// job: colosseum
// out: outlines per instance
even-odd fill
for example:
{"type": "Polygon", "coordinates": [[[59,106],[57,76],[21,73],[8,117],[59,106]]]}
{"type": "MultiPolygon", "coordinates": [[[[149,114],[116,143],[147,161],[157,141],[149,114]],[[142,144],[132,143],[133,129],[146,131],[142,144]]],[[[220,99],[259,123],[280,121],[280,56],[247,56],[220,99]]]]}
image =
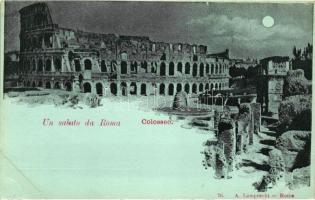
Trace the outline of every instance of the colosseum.
{"type": "Polygon", "coordinates": [[[128,36],[109,34],[94,33],[60,27],[54,19],[54,13],[47,3],[35,3],[20,10],[20,20],[21,24],[20,37],[20,68],[21,82],[24,86],[33,87],[51,88],[72,91],[97,93],[101,96],[108,95],[126,96],[131,95],[173,95],[178,91],[184,91],[188,94],[198,94],[212,89],[221,90],[229,88],[229,50],[220,53],[212,54],[207,53],[207,45],[195,45],[180,43],[169,43],[152,41],[149,37],[137,36],[128,36]]]}

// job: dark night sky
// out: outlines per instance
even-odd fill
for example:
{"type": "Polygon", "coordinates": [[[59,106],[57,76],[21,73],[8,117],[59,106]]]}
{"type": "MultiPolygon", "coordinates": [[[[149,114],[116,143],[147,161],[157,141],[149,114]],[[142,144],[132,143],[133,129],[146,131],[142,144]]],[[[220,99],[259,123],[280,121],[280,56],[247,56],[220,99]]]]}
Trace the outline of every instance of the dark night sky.
{"type": "MultiPolygon", "coordinates": [[[[161,2],[92,2],[72,1],[70,2],[47,2],[53,13],[53,19],[63,27],[78,29],[92,32],[113,33],[123,35],[141,35],[148,36],[155,41],[178,42],[184,42],[208,45],[209,52],[218,52],[229,48],[232,56],[237,57],[255,57],[259,58],[274,55],[282,55],[291,56],[292,48],[295,45],[301,48],[305,46],[308,42],[312,43],[312,27],[313,9],[312,4],[278,4],[246,3],[184,3],[175,2],[171,3],[161,2]],[[272,16],[276,22],[273,27],[267,28],[262,25],[262,18],[267,15],[272,16]]],[[[5,51],[14,50],[18,50],[19,46],[19,9],[34,2],[6,2],[5,15],[5,51]]]]}

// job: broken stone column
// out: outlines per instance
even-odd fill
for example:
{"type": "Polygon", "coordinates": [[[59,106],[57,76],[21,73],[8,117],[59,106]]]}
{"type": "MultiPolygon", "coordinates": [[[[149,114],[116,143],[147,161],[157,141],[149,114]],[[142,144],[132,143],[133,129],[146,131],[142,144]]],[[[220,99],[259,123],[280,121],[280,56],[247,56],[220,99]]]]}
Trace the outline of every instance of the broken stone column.
{"type": "Polygon", "coordinates": [[[227,165],[227,168],[228,172],[234,171],[233,170],[233,163],[235,156],[235,139],[236,141],[235,134],[234,123],[232,119],[228,118],[222,118],[219,123],[218,126],[218,143],[223,149],[223,150],[227,165]]]}
{"type": "Polygon", "coordinates": [[[261,104],[259,103],[252,103],[250,104],[251,108],[252,114],[254,126],[254,133],[257,134],[260,132],[261,124],[261,104]]]}
{"type": "Polygon", "coordinates": [[[221,118],[221,115],[222,113],[216,110],[214,111],[213,122],[213,127],[215,134],[216,137],[218,137],[218,125],[221,118]]]}
{"type": "Polygon", "coordinates": [[[251,111],[249,103],[245,103],[241,104],[239,109],[238,124],[238,135],[242,135],[239,137],[243,138],[241,140],[241,152],[246,152],[248,144],[252,144],[253,142],[253,131],[251,126],[250,128],[251,116],[251,111]]]}

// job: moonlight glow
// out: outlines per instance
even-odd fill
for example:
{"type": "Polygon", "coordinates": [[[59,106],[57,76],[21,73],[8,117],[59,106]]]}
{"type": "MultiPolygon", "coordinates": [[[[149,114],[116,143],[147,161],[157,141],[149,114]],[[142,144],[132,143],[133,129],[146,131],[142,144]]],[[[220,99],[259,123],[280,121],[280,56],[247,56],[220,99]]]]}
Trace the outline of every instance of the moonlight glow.
{"type": "Polygon", "coordinates": [[[265,16],[262,21],[263,26],[267,27],[268,28],[272,27],[274,24],[274,18],[270,16],[265,16]]]}

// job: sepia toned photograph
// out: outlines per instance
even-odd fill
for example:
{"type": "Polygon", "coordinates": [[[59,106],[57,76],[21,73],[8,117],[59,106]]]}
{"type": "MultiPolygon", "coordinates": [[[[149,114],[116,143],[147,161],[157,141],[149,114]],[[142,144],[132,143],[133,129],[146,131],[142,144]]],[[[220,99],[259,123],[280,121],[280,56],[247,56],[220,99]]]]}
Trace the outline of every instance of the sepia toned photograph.
{"type": "Polygon", "coordinates": [[[0,173],[0,198],[142,198],[159,199],[163,198],[258,199],[293,199],[314,198],[311,161],[313,156],[311,147],[312,107],[313,3],[184,2],[96,1],[4,1],[3,59],[3,94],[1,98],[0,173]]]}

